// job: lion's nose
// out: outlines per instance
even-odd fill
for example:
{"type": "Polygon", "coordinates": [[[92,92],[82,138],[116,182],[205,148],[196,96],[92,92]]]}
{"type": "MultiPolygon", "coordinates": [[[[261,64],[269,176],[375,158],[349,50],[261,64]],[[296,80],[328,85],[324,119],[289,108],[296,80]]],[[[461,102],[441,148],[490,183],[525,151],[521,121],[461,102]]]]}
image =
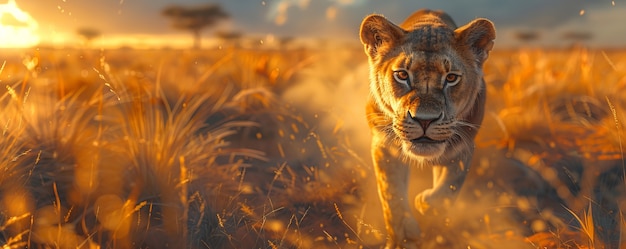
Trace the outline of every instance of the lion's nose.
{"type": "Polygon", "coordinates": [[[442,118],[443,118],[443,113],[433,114],[435,113],[421,113],[417,112],[414,116],[410,111],[407,111],[408,118],[412,119],[420,124],[424,131],[426,131],[429,126],[434,122],[442,118]]]}

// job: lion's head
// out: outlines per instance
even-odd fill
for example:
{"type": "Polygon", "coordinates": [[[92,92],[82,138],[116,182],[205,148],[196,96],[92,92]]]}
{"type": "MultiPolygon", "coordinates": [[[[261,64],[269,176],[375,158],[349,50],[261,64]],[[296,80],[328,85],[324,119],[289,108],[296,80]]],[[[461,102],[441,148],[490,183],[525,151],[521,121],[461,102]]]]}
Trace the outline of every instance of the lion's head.
{"type": "Polygon", "coordinates": [[[382,131],[386,133],[387,139],[400,143],[406,155],[416,158],[430,160],[444,159],[473,146],[473,139],[482,120],[484,105],[485,86],[482,77],[482,66],[492,48],[495,37],[495,30],[492,23],[485,19],[477,19],[464,26],[457,28],[453,21],[445,14],[433,11],[425,13],[417,13],[398,26],[379,15],[370,15],[361,23],[360,36],[370,63],[370,89],[371,95],[381,115],[391,121],[382,131]]]}

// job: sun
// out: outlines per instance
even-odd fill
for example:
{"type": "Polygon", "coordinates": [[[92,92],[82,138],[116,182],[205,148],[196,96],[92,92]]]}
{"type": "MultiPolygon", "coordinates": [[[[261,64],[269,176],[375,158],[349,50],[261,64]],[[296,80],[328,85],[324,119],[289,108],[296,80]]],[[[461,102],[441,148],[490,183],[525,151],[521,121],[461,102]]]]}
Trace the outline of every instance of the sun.
{"type": "Polygon", "coordinates": [[[0,4],[0,48],[22,48],[36,46],[39,42],[41,38],[37,35],[38,25],[37,21],[31,17],[28,13],[20,9],[15,1],[16,0],[8,0],[7,4],[0,4]]]}

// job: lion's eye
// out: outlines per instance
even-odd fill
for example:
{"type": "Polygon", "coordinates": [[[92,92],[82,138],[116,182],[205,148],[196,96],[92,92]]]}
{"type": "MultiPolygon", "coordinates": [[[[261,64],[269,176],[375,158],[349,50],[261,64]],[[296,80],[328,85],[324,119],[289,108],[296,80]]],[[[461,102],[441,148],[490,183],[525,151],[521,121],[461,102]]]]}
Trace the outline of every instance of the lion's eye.
{"type": "Polygon", "coordinates": [[[394,71],[393,75],[395,80],[399,82],[406,83],[408,83],[409,77],[409,75],[407,71],[403,70],[397,70],[399,71],[394,71]]]}
{"type": "Polygon", "coordinates": [[[448,73],[445,77],[445,81],[446,85],[451,86],[455,85],[456,84],[460,81],[461,77],[461,75],[454,73],[448,73]]]}

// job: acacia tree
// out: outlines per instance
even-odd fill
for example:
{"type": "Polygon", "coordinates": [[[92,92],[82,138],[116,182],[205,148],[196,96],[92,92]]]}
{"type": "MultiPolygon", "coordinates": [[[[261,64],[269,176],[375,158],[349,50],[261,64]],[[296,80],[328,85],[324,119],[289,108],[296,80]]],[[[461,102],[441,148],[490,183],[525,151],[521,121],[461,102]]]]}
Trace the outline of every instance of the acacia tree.
{"type": "Polygon", "coordinates": [[[284,49],[286,48],[295,41],[295,38],[291,36],[287,36],[279,38],[279,43],[281,48],[284,49]]]}
{"type": "Polygon", "coordinates": [[[163,15],[171,19],[173,28],[191,31],[194,37],[194,48],[200,48],[201,38],[201,30],[205,28],[216,24],[219,20],[228,18],[229,16],[218,4],[214,4],[201,5],[203,6],[192,7],[174,6],[166,7],[162,12],[163,15]]]}
{"type": "Polygon", "coordinates": [[[239,39],[241,39],[242,35],[242,33],[235,31],[218,31],[214,33],[220,40],[226,44],[230,44],[234,47],[239,47],[239,39]]]}
{"type": "Polygon", "coordinates": [[[82,27],[84,28],[80,28],[77,30],[77,34],[84,39],[84,41],[85,45],[89,45],[91,42],[93,40],[101,35],[100,31],[96,29],[87,27],[82,27]]]}
{"type": "Polygon", "coordinates": [[[539,39],[540,35],[539,32],[526,30],[527,31],[519,31],[514,34],[515,38],[523,42],[524,43],[529,43],[538,39],[539,39]]]}
{"type": "Polygon", "coordinates": [[[593,34],[589,32],[585,31],[567,31],[562,34],[562,38],[566,40],[572,41],[571,47],[581,46],[584,46],[585,42],[592,39],[593,38],[593,34]]]}

